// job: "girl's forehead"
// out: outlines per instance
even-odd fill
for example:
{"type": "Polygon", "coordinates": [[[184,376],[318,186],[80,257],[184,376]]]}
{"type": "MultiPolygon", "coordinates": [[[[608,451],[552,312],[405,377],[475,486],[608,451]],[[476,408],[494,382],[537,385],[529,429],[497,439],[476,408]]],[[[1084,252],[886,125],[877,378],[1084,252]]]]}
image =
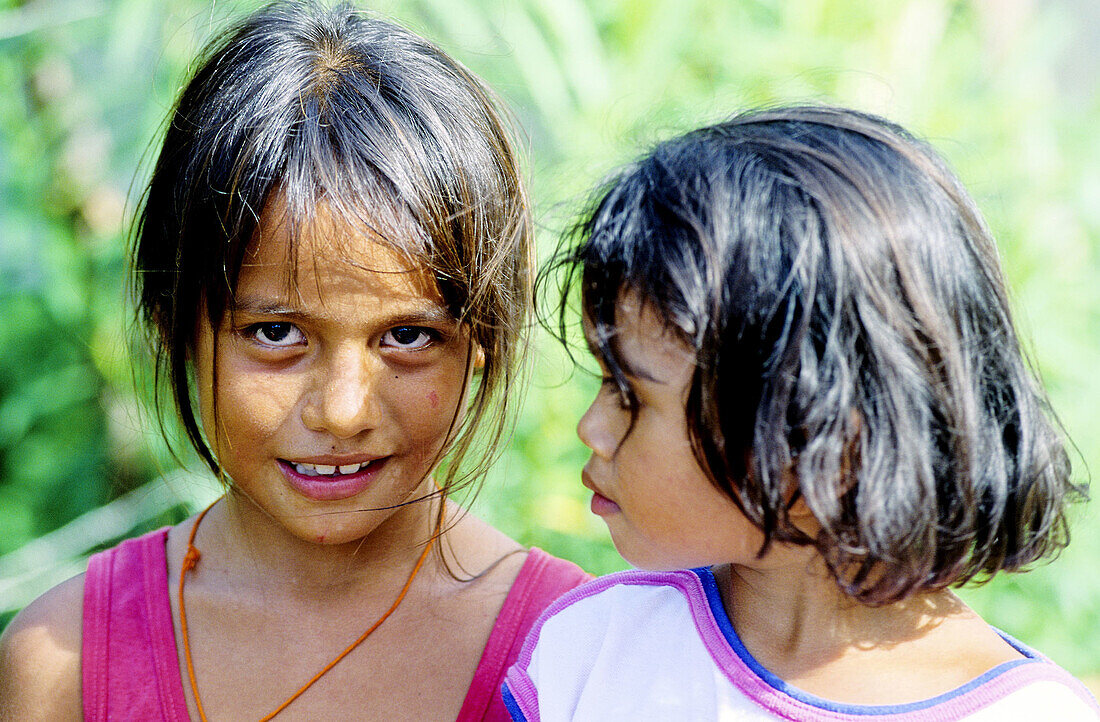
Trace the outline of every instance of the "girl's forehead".
{"type": "Polygon", "coordinates": [[[678,376],[682,366],[694,364],[694,354],[690,347],[677,335],[657,309],[636,292],[627,291],[620,294],[616,303],[614,327],[598,329],[586,314],[582,321],[586,339],[595,356],[600,356],[596,335],[604,332],[610,335],[609,342],[627,372],[638,377],[656,379],[660,377],[678,376]]]}
{"type": "Polygon", "coordinates": [[[238,287],[263,285],[270,291],[273,286],[281,286],[287,294],[297,295],[314,293],[323,298],[327,290],[359,284],[374,285],[381,282],[391,289],[439,300],[439,291],[434,276],[424,263],[368,227],[347,222],[321,204],[301,220],[287,213],[281,200],[268,204],[242,259],[238,287]]]}
{"type": "Polygon", "coordinates": [[[663,319],[653,306],[634,290],[624,290],[618,294],[614,306],[614,319],[610,326],[595,322],[588,312],[582,313],[582,328],[586,337],[590,342],[595,340],[596,334],[607,334],[614,338],[621,338],[625,336],[635,337],[639,340],[655,340],[668,335],[663,319]]]}

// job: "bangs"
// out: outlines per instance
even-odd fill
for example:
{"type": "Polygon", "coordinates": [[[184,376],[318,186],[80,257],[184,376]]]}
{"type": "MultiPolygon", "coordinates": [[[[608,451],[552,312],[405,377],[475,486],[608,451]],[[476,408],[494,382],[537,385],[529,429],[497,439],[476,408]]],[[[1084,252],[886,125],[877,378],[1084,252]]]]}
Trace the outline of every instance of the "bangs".
{"type": "MultiPolygon", "coordinates": [[[[571,288],[579,286],[582,315],[591,328],[590,345],[623,388],[623,375],[629,370],[614,341],[617,311],[624,296],[633,294],[653,310],[671,335],[698,351],[702,299],[705,246],[694,239],[694,225],[690,196],[680,192],[675,177],[663,177],[662,169],[649,166],[630,166],[605,188],[602,199],[585,216],[586,220],[573,229],[572,237],[581,239],[567,255],[559,256],[553,267],[563,272],[562,297],[569,297],[571,288]]],[[[564,328],[565,315],[559,320],[564,328]]]]}
{"type": "Polygon", "coordinates": [[[485,432],[487,455],[460,476],[471,480],[485,470],[506,434],[514,404],[505,394],[524,356],[531,291],[533,248],[529,209],[507,123],[490,91],[472,74],[424,38],[347,5],[328,6],[305,0],[273,3],[244,18],[208,44],[173,111],[135,229],[132,283],[156,356],[158,379],[167,379],[189,439],[213,471],[218,469],[198,427],[189,385],[189,363],[199,322],[221,323],[264,214],[278,207],[278,215],[262,220],[283,223],[291,239],[287,252],[288,282],[292,291],[300,254],[294,241],[328,223],[340,242],[368,236],[408,258],[410,268],[431,274],[449,314],[466,327],[485,357],[465,429],[452,448],[455,469],[471,447],[474,429],[483,418],[497,423],[485,432]]]}

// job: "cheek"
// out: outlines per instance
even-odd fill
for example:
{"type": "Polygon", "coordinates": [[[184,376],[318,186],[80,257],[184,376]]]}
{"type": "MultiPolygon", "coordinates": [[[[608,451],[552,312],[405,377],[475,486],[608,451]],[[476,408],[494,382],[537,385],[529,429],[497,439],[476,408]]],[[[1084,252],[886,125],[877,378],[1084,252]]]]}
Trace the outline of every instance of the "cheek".
{"type": "Polygon", "coordinates": [[[692,449],[686,426],[678,417],[662,414],[643,408],[636,423],[631,429],[629,414],[622,413],[615,424],[609,426],[609,431],[619,435],[622,445],[621,455],[631,459],[634,466],[660,473],[661,483],[679,488],[685,478],[693,478],[700,473],[698,464],[692,449]]]}
{"type": "Polygon", "coordinates": [[[217,415],[217,444],[223,452],[230,444],[234,454],[245,453],[256,444],[275,434],[295,412],[295,406],[301,394],[301,380],[292,375],[260,373],[237,364],[223,353],[218,359],[217,396],[215,409],[213,392],[208,381],[200,393],[200,404],[203,422],[208,439],[213,442],[213,422],[215,411],[217,415]]]}
{"type": "Polygon", "coordinates": [[[208,439],[212,439],[213,421],[213,365],[214,361],[213,340],[213,334],[208,325],[196,333],[196,342],[193,357],[194,382],[196,387],[199,421],[208,439]]]}
{"type": "Polygon", "coordinates": [[[400,424],[409,435],[424,439],[445,434],[462,400],[463,369],[444,368],[401,377],[393,384],[385,402],[393,417],[400,420],[400,424]]]}

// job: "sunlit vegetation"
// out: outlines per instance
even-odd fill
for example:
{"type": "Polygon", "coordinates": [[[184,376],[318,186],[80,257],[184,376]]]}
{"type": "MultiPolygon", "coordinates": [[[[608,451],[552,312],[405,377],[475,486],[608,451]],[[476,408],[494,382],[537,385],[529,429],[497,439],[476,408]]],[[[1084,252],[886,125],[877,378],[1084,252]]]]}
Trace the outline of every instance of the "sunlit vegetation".
{"type": "MultiPolygon", "coordinates": [[[[1003,249],[1018,315],[1029,349],[1074,443],[1079,480],[1100,465],[1100,425],[1092,420],[1100,401],[1100,183],[1099,6],[1089,0],[737,0],[384,0],[375,7],[434,39],[494,85],[521,125],[544,258],[592,185],[655,140],[749,106],[793,102],[833,102],[885,114],[928,138],[950,159],[981,205],[1003,249]]],[[[142,341],[135,338],[124,282],[128,224],[150,166],[149,151],[194,53],[226,17],[256,5],[253,1],[111,0],[92,2],[0,0],[0,623],[49,585],[80,569],[85,555],[121,537],[181,518],[218,491],[195,462],[183,476],[160,438],[156,419],[141,411],[149,383],[142,341]]],[[[509,533],[601,572],[622,567],[601,523],[589,514],[577,473],[586,456],[572,430],[594,384],[544,333],[537,337],[531,384],[513,443],[477,499],[476,510],[509,533]]],[[[1058,562],[1027,575],[1005,578],[963,594],[993,623],[1039,647],[1077,674],[1100,675],[1100,515],[1084,506],[1074,513],[1074,542],[1058,562]]]]}

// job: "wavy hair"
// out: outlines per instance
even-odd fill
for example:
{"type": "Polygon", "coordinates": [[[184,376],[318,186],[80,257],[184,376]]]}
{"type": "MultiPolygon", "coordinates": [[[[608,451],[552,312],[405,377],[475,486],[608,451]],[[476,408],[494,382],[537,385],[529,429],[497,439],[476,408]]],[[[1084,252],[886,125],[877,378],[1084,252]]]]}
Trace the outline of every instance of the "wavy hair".
{"type": "Polygon", "coordinates": [[[1019,347],[995,243],[970,197],[932,148],[882,118],[833,107],[791,107],[751,112],[666,142],[607,182],[539,282],[557,278],[562,290],[557,329],[564,340],[576,291],[600,356],[628,400],[632,399],[616,339],[615,308],[625,292],[636,293],[697,356],[686,409],[696,456],[711,478],[764,534],[763,554],[774,541],[816,546],[845,593],[874,605],[1022,567],[1060,550],[1068,540],[1064,502],[1085,492],[1074,485],[1061,431],[1019,347]],[[791,508],[801,500],[821,527],[811,535],[792,524],[791,508]]]}

